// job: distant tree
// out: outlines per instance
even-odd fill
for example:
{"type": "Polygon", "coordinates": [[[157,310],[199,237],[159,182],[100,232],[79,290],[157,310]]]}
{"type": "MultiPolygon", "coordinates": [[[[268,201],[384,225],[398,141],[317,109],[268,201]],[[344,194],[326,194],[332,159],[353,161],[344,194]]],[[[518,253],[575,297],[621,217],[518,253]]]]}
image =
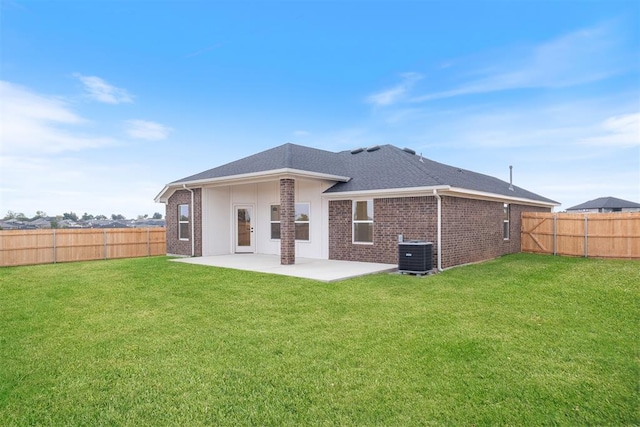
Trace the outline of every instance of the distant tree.
{"type": "Polygon", "coordinates": [[[112,214],[111,216],[112,220],[125,220],[126,218],[121,214],[112,214]]]}
{"type": "Polygon", "coordinates": [[[46,217],[47,215],[47,213],[43,211],[39,210],[37,210],[35,216],[31,219],[34,220],[35,220],[46,217]]]}
{"type": "Polygon", "coordinates": [[[63,213],[63,219],[66,220],[78,221],[78,215],[73,212],[63,213]]]}
{"type": "Polygon", "coordinates": [[[94,216],[85,212],[82,216],[81,219],[85,221],[92,220],[94,219],[94,216]]]}
{"type": "Polygon", "coordinates": [[[147,219],[148,218],[148,214],[143,214],[145,215],[138,215],[137,218],[139,220],[147,219]]]}
{"type": "Polygon", "coordinates": [[[162,217],[163,217],[161,213],[157,212],[153,214],[152,219],[162,219],[162,217]]]}
{"type": "Polygon", "coordinates": [[[15,219],[23,221],[28,219],[24,213],[17,213],[13,211],[9,210],[5,216],[4,219],[5,220],[15,219]]]}
{"type": "Polygon", "coordinates": [[[96,215],[94,219],[99,220],[107,220],[108,218],[104,215],[96,215]]]}
{"type": "Polygon", "coordinates": [[[51,220],[50,219],[50,224],[52,229],[56,229],[60,227],[59,226],[58,220],[59,219],[55,218],[51,220]]]}

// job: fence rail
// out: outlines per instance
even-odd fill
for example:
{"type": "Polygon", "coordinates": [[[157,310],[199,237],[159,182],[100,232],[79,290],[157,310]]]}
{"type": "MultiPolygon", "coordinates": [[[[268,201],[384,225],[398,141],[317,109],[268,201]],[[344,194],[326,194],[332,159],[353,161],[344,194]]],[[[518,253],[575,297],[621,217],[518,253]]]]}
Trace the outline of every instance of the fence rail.
{"type": "Polygon", "coordinates": [[[525,252],[544,253],[562,255],[607,258],[640,259],[640,212],[603,214],[599,213],[572,214],[562,213],[545,213],[523,212],[522,216],[521,229],[521,250],[525,252]]]}
{"type": "Polygon", "coordinates": [[[29,230],[0,230],[0,266],[12,266],[64,262],[163,255],[166,253],[166,237],[165,228],[135,228],[133,229],[51,229],[29,230]]]}

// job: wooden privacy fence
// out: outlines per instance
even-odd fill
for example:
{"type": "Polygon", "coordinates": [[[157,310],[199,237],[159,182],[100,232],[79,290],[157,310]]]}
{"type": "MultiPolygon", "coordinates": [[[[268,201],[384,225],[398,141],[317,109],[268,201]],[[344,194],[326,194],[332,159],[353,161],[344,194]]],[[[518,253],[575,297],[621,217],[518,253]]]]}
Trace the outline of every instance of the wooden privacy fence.
{"type": "Polygon", "coordinates": [[[132,229],[50,229],[28,230],[0,230],[0,266],[10,266],[77,261],[162,255],[166,254],[166,239],[165,228],[134,228],[132,229]]]}
{"type": "Polygon", "coordinates": [[[640,212],[626,213],[590,213],[580,214],[523,212],[521,218],[521,252],[547,253],[552,254],[591,257],[634,259],[640,259],[640,212]]]}

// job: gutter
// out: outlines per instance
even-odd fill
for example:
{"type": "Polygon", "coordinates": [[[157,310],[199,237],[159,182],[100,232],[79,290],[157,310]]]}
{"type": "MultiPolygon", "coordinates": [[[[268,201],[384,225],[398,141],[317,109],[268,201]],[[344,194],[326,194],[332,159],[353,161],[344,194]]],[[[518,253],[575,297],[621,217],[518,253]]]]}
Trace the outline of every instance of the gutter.
{"type": "Polygon", "coordinates": [[[191,221],[191,256],[194,257],[195,255],[195,220],[194,197],[194,191],[188,188],[187,188],[186,184],[183,184],[183,188],[191,193],[191,210],[190,214],[192,218],[191,221]]]}
{"type": "Polygon", "coordinates": [[[443,272],[442,265],[442,255],[441,251],[442,233],[442,217],[441,202],[441,198],[437,191],[437,189],[433,189],[433,194],[437,200],[437,269],[439,272],[443,272]]]}

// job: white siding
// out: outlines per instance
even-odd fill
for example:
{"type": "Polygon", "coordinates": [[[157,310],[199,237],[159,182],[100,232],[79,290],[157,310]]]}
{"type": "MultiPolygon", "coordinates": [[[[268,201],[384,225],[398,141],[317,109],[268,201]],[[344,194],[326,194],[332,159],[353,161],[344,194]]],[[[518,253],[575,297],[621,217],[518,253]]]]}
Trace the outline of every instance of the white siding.
{"type": "Polygon", "coordinates": [[[280,254],[280,240],[270,240],[270,206],[273,204],[279,204],[279,181],[271,181],[258,184],[257,228],[257,252],[265,254],[280,254]]]}
{"type": "MultiPolygon", "coordinates": [[[[279,180],[259,183],[203,188],[203,256],[227,254],[234,252],[235,236],[234,212],[235,206],[242,205],[254,207],[253,222],[256,253],[280,255],[280,241],[270,239],[270,205],[279,204],[279,180]]],[[[310,203],[310,238],[308,242],[296,241],[296,257],[328,259],[328,202],[322,198],[322,192],[334,183],[326,181],[297,179],[295,183],[295,198],[297,203],[310,203]]]]}
{"type": "Polygon", "coordinates": [[[203,201],[202,205],[203,223],[203,234],[202,238],[203,252],[203,256],[230,254],[232,232],[229,227],[231,223],[230,194],[230,187],[203,188],[203,201]]]}

